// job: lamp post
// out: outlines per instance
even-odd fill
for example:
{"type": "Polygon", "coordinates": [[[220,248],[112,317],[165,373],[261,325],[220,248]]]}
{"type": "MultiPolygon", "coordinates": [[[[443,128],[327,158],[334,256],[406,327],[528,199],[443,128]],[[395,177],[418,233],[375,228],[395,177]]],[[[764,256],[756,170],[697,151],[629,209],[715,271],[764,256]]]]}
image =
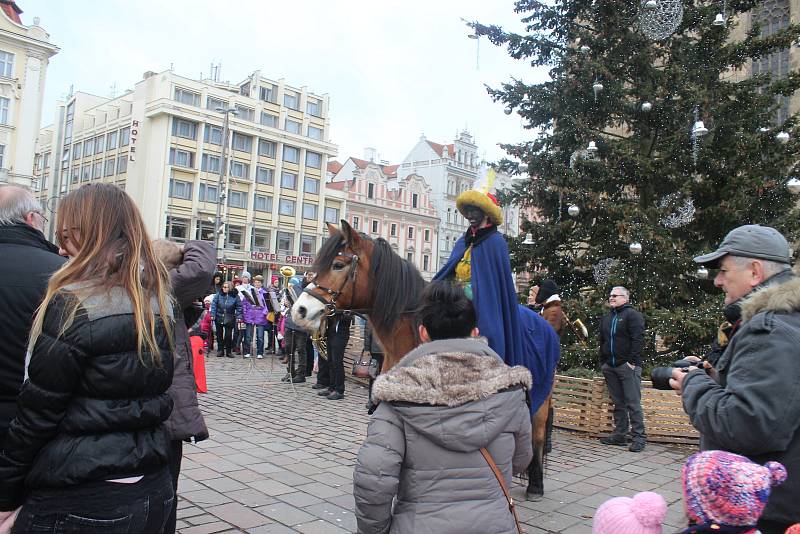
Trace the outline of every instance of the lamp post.
{"type": "Polygon", "coordinates": [[[214,229],[215,231],[215,242],[217,261],[218,264],[223,258],[223,251],[225,247],[226,233],[222,221],[226,214],[227,210],[227,205],[226,201],[228,189],[227,172],[227,154],[229,142],[229,118],[231,114],[236,115],[237,111],[233,108],[216,108],[216,111],[224,114],[222,136],[222,156],[220,166],[218,182],[218,196],[214,229]]]}

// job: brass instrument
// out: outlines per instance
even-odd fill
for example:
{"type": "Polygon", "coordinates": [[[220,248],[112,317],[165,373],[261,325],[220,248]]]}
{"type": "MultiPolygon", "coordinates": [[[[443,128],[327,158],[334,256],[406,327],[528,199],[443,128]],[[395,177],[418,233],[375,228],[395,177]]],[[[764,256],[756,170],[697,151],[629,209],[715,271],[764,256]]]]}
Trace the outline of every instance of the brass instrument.
{"type": "Polygon", "coordinates": [[[289,281],[292,277],[296,275],[296,271],[293,267],[289,266],[282,266],[279,270],[281,274],[284,278],[284,294],[289,302],[290,306],[293,305],[297,298],[298,297],[290,287],[289,281]]]}

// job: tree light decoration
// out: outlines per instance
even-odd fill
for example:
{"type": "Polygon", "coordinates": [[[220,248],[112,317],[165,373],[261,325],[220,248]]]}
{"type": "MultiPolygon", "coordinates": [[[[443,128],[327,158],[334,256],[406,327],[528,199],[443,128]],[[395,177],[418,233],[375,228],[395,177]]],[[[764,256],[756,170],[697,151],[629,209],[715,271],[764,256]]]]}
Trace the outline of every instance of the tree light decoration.
{"type": "Polygon", "coordinates": [[[639,23],[640,31],[648,38],[655,41],[661,41],[672,35],[679,26],[683,18],[683,2],[680,0],[648,0],[640,2],[639,23]]]}
{"type": "Polygon", "coordinates": [[[705,266],[702,266],[697,269],[696,273],[696,277],[703,280],[707,279],[709,275],[709,271],[708,270],[705,266]]]}
{"type": "Polygon", "coordinates": [[[642,252],[643,248],[641,243],[637,242],[634,242],[629,245],[629,250],[631,254],[636,255],[640,254],[642,252]]]}
{"type": "Polygon", "coordinates": [[[580,208],[576,205],[570,205],[568,208],[568,213],[571,217],[575,217],[579,215],[580,211],[580,208]]]}

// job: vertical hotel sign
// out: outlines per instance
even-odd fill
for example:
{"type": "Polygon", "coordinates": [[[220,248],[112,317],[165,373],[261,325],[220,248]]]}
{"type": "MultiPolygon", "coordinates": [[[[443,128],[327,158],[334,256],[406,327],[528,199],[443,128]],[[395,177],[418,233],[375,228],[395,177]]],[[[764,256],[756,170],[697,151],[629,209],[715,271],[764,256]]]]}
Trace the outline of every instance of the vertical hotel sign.
{"type": "Polygon", "coordinates": [[[131,123],[130,130],[130,142],[129,157],[129,161],[133,162],[136,161],[136,144],[138,136],[140,124],[140,121],[134,119],[131,123]]]}

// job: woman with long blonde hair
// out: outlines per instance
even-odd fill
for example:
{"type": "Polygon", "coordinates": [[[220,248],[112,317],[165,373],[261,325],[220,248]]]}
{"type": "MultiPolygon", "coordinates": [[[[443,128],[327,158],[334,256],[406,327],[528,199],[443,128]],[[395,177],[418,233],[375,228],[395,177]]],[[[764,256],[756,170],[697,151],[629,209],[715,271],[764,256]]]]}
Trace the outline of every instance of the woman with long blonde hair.
{"type": "Polygon", "coordinates": [[[167,469],[169,442],[163,425],[173,406],[167,391],[173,374],[172,341],[173,318],[168,273],[155,256],[140,213],[128,195],[114,184],[87,184],[60,200],[55,224],[61,252],[70,260],[53,275],[33,323],[26,365],[26,379],[19,394],[16,418],[12,422],[0,454],[0,532],[14,521],[13,533],[43,531],[102,533],[130,532],[161,533],[175,496],[167,469]]]}

